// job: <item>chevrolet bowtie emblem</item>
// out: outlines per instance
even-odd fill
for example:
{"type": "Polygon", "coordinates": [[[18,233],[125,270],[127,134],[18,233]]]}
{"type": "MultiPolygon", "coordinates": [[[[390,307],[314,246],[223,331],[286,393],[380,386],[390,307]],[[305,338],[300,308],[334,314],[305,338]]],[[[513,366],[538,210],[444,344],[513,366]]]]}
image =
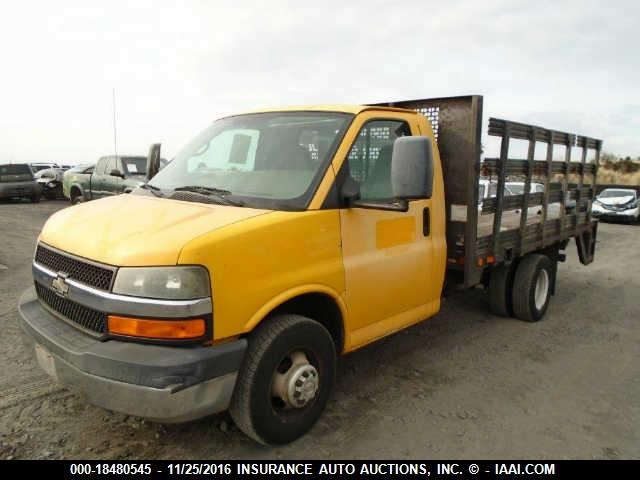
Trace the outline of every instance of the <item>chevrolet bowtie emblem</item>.
{"type": "Polygon", "coordinates": [[[69,290],[69,286],[66,282],[67,274],[59,272],[54,280],[52,280],[51,287],[58,295],[62,296],[66,296],[69,290]]]}

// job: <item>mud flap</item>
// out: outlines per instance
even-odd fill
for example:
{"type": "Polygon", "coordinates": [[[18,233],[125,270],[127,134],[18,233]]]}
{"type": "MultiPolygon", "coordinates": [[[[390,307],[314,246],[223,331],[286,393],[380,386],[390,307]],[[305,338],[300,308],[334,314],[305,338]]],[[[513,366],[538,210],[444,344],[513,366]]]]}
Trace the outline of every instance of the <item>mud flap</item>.
{"type": "Polygon", "coordinates": [[[597,231],[598,222],[591,222],[589,228],[575,237],[579,258],[580,262],[584,265],[588,265],[594,260],[597,231]]]}

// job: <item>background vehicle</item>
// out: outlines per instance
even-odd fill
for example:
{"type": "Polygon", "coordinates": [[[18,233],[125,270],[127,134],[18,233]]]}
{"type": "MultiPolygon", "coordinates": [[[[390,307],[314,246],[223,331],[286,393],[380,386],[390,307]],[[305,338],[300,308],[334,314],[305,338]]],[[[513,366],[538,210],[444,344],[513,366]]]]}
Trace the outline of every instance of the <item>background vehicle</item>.
{"type": "Polygon", "coordinates": [[[82,164],[72,167],[64,172],[62,181],[63,185],[63,196],[70,199],[70,192],[71,186],[76,185],[80,192],[81,185],[86,182],[87,177],[83,177],[83,175],[90,175],[95,167],[95,163],[85,163],[87,164],[82,164]]]}
{"type": "Polygon", "coordinates": [[[481,213],[482,209],[483,201],[488,198],[495,197],[497,187],[496,183],[491,181],[487,179],[480,179],[478,187],[478,207],[481,213]]]}
{"type": "Polygon", "coordinates": [[[358,106],[302,107],[232,116],[213,123],[176,155],[175,159],[144,186],[127,196],[116,196],[58,212],[48,220],[40,235],[33,265],[35,285],[20,300],[22,328],[36,341],[36,354],[44,368],[66,383],[79,387],[91,402],[104,407],[167,422],[193,419],[228,408],[238,427],[260,443],[289,443],[310,429],[325,408],[335,375],[337,354],[349,352],[438,314],[446,276],[448,288],[487,287],[491,312],[531,322],[542,320],[555,289],[558,265],[570,240],[574,237],[582,264],[593,262],[598,222],[591,221],[591,206],[601,140],[493,118],[489,119],[489,134],[501,138],[500,157],[484,159],[484,168],[497,183],[496,197],[484,199],[479,213],[482,96],[469,96],[358,106]],[[548,204],[564,200],[567,190],[575,190],[578,200],[573,214],[562,210],[559,218],[548,218],[548,204]],[[509,154],[510,139],[524,139],[530,143],[528,159],[512,159],[509,154]],[[506,176],[523,178],[525,186],[521,195],[505,195],[506,176]],[[568,161],[553,162],[551,152],[557,143],[567,146],[568,161]],[[535,174],[543,177],[544,192],[530,192],[535,174]],[[527,222],[530,207],[541,207],[540,221],[527,222]],[[543,144],[547,161],[534,161],[535,146],[543,144]],[[582,152],[579,162],[569,162],[574,149],[582,152]],[[580,180],[574,188],[566,180],[575,174],[580,180]],[[594,151],[594,162],[586,162],[588,149],[594,151]],[[518,208],[520,215],[502,215],[518,208]]]}
{"type": "Polygon", "coordinates": [[[0,199],[5,198],[28,198],[31,202],[36,203],[40,202],[41,194],[40,188],[34,177],[29,165],[25,164],[2,164],[0,167],[0,199]]]}
{"type": "Polygon", "coordinates": [[[61,166],[54,162],[33,162],[29,164],[29,165],[34,174],[41,170],[52,168],[61,168],[59,167],[61,166]]]}
{"type": "MultiPolygon", "coordinates": [[[[128,193],[145,182],[147,158],[142,156],[106,156],[99,159],[95,167],[83,166],[69,170],[64,177],[63,182],[64,196],[70,199],[72,204],[80,203],[86,201],[122,193],[128,193]]],[[[164,158],[161,163],[166,164],[164,158]]]]}
{"type": "Polygon", "coordinates": [[[640,221],[640,198],[636,189],[611,188],[607,188],[598,195],[593,202],[592,213],[594,217],[606,220],[640,221]]]}
{"type": "Polygon", "coordinates": [[[43,196],[48,199],[55,199],[63,197],[62,188],[62,181],[65,170],[62,168],[51,168],[40,170],[33,175],[40,187],[43,196]]]}

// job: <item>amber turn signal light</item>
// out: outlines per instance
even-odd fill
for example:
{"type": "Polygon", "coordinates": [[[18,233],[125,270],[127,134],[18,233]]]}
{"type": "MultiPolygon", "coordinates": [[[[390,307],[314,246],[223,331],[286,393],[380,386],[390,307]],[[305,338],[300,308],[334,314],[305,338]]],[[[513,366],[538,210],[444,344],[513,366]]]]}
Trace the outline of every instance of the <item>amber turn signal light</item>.
{"type": "Polygon", "coordinates": [[[200,318],[196,319],[182,320],[163,320],[134,318],[108,315],[108,329],[110,333],[114,334],[138,337],[161,339],[183,339],[198,338],[204,336],[205,332],[205,320],[200,318]]]}

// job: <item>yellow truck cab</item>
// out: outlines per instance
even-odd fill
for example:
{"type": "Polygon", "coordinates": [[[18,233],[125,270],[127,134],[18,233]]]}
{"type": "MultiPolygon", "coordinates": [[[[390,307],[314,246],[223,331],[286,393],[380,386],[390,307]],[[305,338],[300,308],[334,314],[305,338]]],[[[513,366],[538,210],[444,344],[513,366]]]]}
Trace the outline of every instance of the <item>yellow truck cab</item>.
{"type": "Polygon", "coordinates": [[[334,378],[337,357],[438,313],[444,284],[466,288],[484,284],[489,292],[493,312],[535,322],[543,316],[554,288],[557,264],[569,239],[575,236],[583,264],[593,259],[596,225],[590,218],[591,187],[583,182],[585,175],[596,175],[597,155],[592,171],[583,157],[579,171],[566,162],[543,161],[545,193],[537,194],[528,189],[540,161],[508,159],[509,138],[524,138],[551,146],[563,142],[600,152],[600,141],[494,119],[491,127],[507,143],[498,159],[484,159],[483,166],[498,182],[498,196],[478,204],[482,96],[469,96],[365,106],[313,106],[256,112],[224,118],[213,123],[176,155],[175,159],[146,184],[130,193],[67,208],[50,217],[38,238],[33,265],[34,286],[26,291],[19,302],[21,327],[34,341],[37,361],[53,378],[84,393],[91,404],[163,422],[182,422],[228,409],[239,428],[259,442],[271,444],[290,442],[310,429],[325,407],[334,378]],[[547,219],[547,206],[572,188],[566,177],[575,172],[581,174],[576,212],[547,219]],[[526,191],[516,199],[501,194],[511,164],[525,177],[526,191]],[[526,213],[533,204],[541,205],[544,217],[532,223],[526,213]],[[561,189],[553,189],[558,162],[564,165],[561,189]],[[508,210],[518,210],[517,220],[509,217],[508,210]]]}

